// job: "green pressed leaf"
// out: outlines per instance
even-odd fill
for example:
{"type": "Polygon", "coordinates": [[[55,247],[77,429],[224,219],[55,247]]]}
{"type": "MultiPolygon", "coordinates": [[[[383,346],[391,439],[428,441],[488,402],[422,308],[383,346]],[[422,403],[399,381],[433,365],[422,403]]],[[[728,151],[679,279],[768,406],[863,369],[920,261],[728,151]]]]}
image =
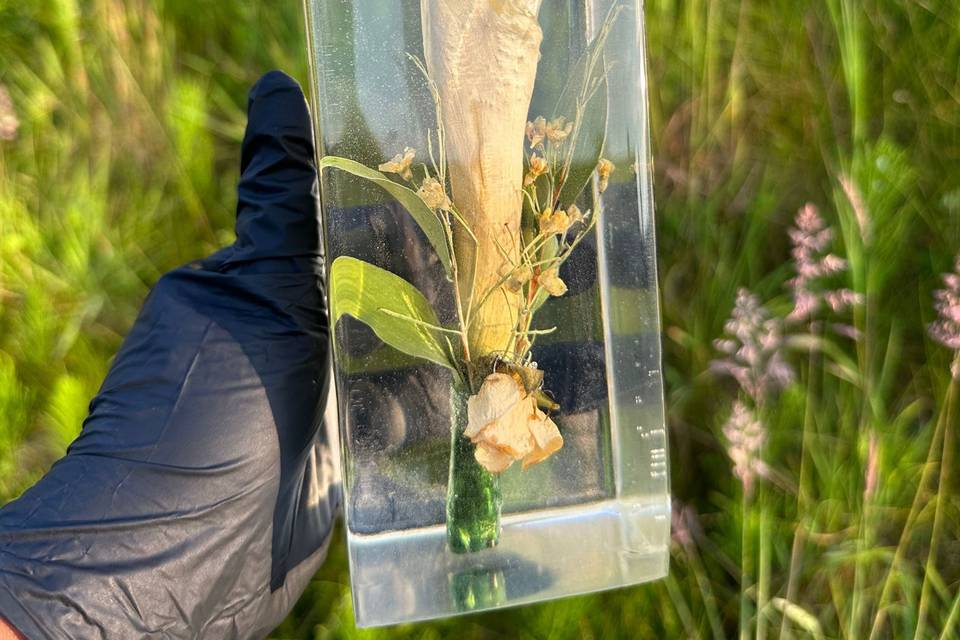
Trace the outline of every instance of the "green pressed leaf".
{"type": "Polygon", "coordinates": [[[450,257],[443,225],[436,215],[413,190],[391,180],[381,172],[349,159],[335,156],[325,156],[320,161],[320,170],[327,167],[339,169],[377,184],[397,200],[412,216],[434,248],[447,274],[451,276],[450,257]]]}
{"type": "Polygon", "coordinates": [[[609,32],[620,12],[616,7],[611,10],[596,37],[592,40],[571,70],[567,82],[560,94],[552,117],[563,116],[569,119],[578,118],[577,106],[580,102],[579,120],[568,144],[575,145],[569,171],[560,190],[559,203],[564,207],[574,202],[587,185],[601,155],[606,137],[608,101],[607,71],[604,55],[604,50],[609,32]]]}
{"type": "MultiPolygon", "coordinates": [[[[572,138],[575,146],[570,164],[570,168],[560,192],[559,203],[563,206],[573,203],[586,186],[600,159],[605,141],[607,120],[607,87],[605,66],[602,59],[597,62],[591,73],[587,75],[587,60],[581,59],[575,68],[572,79],[579,78],[580,83],[588,83],[591,88],[592,94],[583,107],[580,121],[576,125],[572,138]]],[[[575,117],[576,106],[579,90],[568,85],[559,102],[555,115],[564,115],[569,118],[575,117]]],[[[603,52],[592,52],[595,41],[584,57],[603,52]]]]}
{"type": "Polygon", "coordinates": [[[439,327],[439,322],[431,306],[421,292],[403,278],[371,264],[348,256],[341,256],[332,263],[330,271],[330,310],[334,327],[343,314],[349,315],[369,326],[382,341],[403,353],[454,369],[441,331],[430,327],[439,327]]]}
{"type": "MultiPolygon", "coordinates": [[[[537,116],[546,116],[552,112],[558,104],[560,96],[569,82],[570,72],[588,45],[586,17],[586,7],[580,6],[575,2],[563,2],[539,12],[538,19],[542,33],[551,35],[540,43],[540,58],[528,120],[532,120],[537,116]]],[[[563,114],[571,118],[573,114],[563,114]]]]}

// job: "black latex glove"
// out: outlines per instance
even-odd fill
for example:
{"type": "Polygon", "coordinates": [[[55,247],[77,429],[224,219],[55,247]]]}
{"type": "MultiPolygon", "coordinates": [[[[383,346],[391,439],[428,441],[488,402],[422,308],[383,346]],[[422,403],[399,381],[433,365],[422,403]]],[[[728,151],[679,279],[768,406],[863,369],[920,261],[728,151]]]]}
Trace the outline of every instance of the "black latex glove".
{"type": "Polygon", "coordinates": [[[250,90],[248,127],[243,145],[235,244],[206,259],[180,268],[162,277],[148,297],[67,455],[19,499],[0,510],[0,613],[28,638],[263,638],[284,618],[325,556],[339,494],[330,448],[321,426],[327,391],[328,330],[324,307],[315,168],[310,121],[304,97],[293,79],[272,71],[250,90]]]}

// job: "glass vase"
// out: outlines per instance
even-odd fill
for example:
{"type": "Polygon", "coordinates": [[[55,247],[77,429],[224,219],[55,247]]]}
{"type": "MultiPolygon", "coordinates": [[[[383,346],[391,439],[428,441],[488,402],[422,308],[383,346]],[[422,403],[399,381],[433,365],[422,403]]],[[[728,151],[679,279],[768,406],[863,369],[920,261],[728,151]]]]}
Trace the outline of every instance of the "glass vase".
{"type": "Polygon", "coordinates": [[[347,543],[357,625],[376,626],[516,605],[634,584],[665,576],[668,561],[670,506],[660,360],[660,334],[647,123],[642,11],[637,0],[397,0],[305,0],[340,435],[347,543]]]}

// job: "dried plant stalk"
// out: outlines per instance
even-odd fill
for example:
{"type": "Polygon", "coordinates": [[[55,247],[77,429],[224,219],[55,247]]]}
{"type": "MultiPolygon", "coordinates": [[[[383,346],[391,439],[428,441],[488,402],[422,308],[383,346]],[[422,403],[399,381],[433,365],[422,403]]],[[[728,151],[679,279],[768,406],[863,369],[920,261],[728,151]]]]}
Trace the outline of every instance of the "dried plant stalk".
{"type": "Polygon", "coordinates": [[[496,352],[511,351],[522,298],[502,287],[479,305],[485,294],[500,281],[506,258],[516,263],[519,253],[525,127],[536,75],[542,33],[536,17],[542,0],[421,0],[425,56],[428,71],[438,87],[446,140],[445,146],[453,200],[476,237],[476,243],[462,228],[454,231],[454,243],[458,266],[458,283],[470,315],[469,344],[472,358],[496,352]]]}

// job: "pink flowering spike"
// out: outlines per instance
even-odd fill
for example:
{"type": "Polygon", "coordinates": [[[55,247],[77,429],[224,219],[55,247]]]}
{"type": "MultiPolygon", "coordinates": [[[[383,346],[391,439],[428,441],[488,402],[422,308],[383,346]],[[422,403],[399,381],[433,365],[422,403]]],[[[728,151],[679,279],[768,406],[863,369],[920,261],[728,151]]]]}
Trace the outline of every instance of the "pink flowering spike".
{"type": "Polygon", "coordinates": [[[937,319],[929,325],[929,334],[933,340],[956,352],[951,366],[951,373],[954,378],[960,380],[960,255],[955,265],[955,272],[944,274],[943,279],[946,288],[934,292],[934,307],[937,313],[937,319]]]}
{"type": "Polygon", "coordinates": [[[784,343],[780,321],[772,317],[756,296],[745,289],[740,289],[730,318],[725,324],[725,337],[714,344],[724,356],[712,363],[711,367],[715,372],[733,377],[744,392],[758,405],[762,403],[765,396],[790,384],[793,379],[793,370],[780,353],[784,343]]]}
{"type": "Polygon", "coordinates": [[[820,306],[820,301],[818,296],[806,290],[796,289],[794,293],[794,309],[788,314],[787,319],[790,322],[801,322],[812,318],[816,313],[820,306]]]}
{"type": "Polygon", "coordinates": [[[791,291],[794,301],[794,308],[786,317],[787,323],[813,322],[821,310],[828,308],[835,313],[845,312],[859,301],[859,296],[848,289],[832,289],[821,280],[843,274],[848,268],[848,263],[844,258],[828,252],[834,236],[833,231],[825,222],[814,205],[808,203],[796,215],[794,226],[788,232],[792,245],[791,253],[796,274],[787,284],[791,291]]]}
{"type": "Polygon", "coordinates": [[[766,469],[760,457],[760,450],[766,439],[766,430],[755,414],[744,402],[738,400],[734,403],[732,412],[723,428],[723,432],[727,445],[727,453],[734,465],[733,474],[740,480],[745,493],[750,494],[756,478],[764,473],[766,469]]]}
{"type": "Polygon", "coordinates": [[[833,323],[829,326],[837,335],[848,338],[854,341],[859,341],[862,336],[861,332],[851,325],[844,323],[833,323]]]}

